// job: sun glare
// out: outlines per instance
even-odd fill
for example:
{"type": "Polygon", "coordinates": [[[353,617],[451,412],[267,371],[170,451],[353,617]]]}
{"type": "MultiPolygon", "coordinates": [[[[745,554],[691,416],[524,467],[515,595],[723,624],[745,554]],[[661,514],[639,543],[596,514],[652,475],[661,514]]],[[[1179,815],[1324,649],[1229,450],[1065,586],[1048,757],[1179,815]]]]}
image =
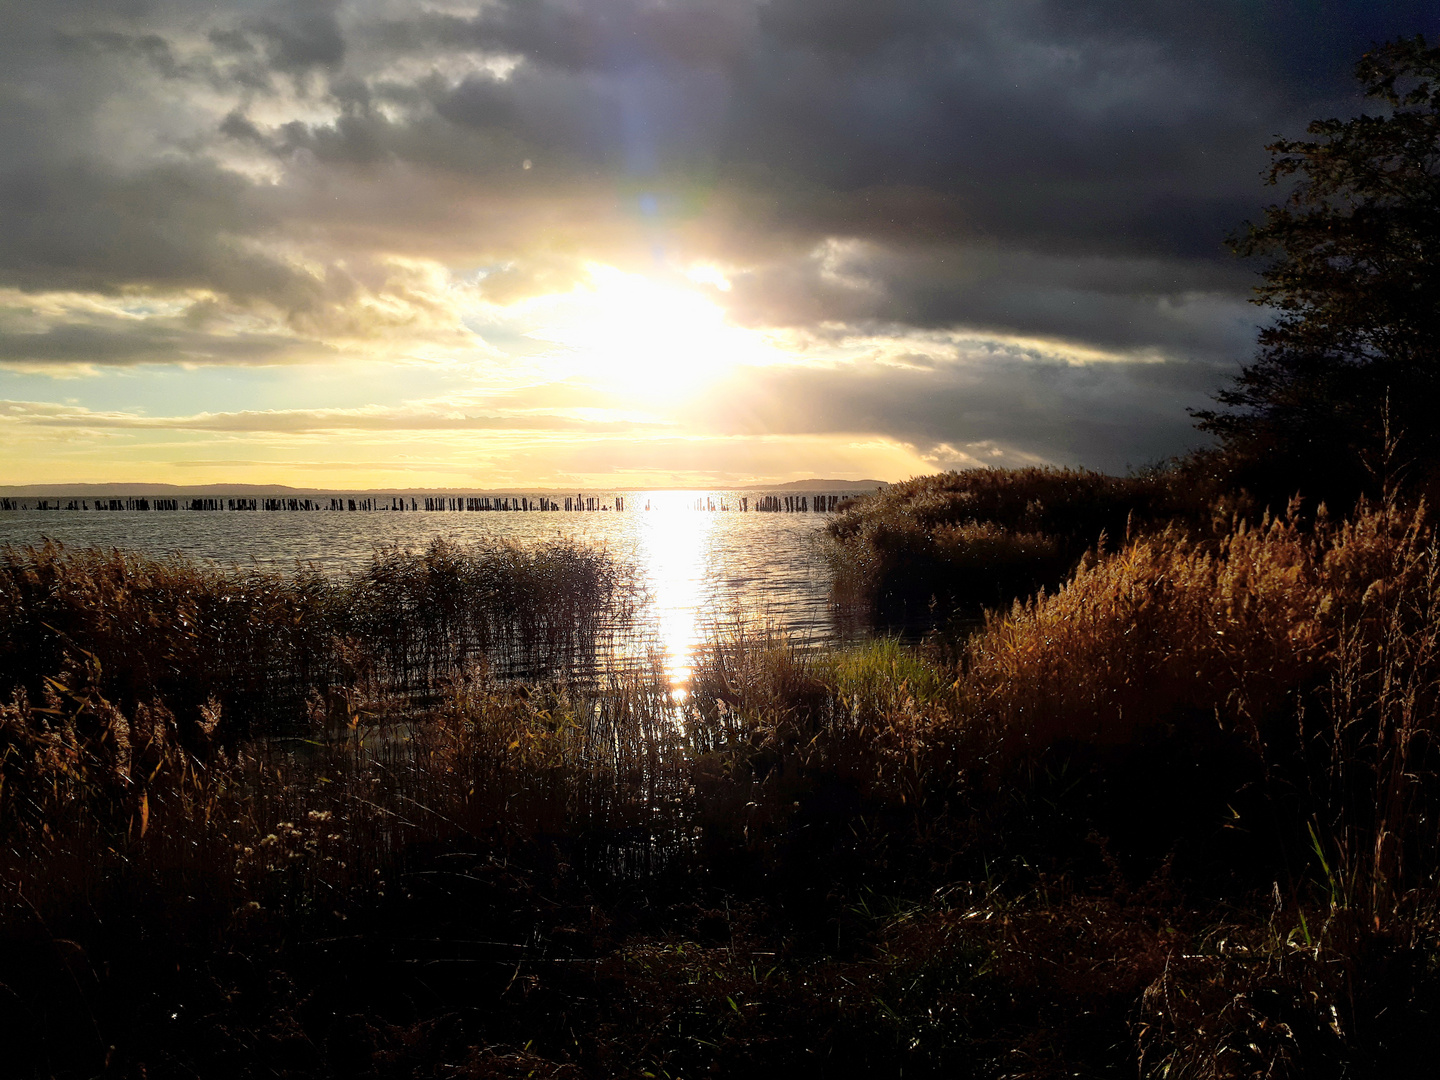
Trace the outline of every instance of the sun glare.
{"type": "Polygon", "coordinates": [[[639,539],[647,586],[654,602],[659,646],[663,654],[663,667],[673,693],[682,694],[687,690],[695,652],[699,645],[701,633],[701,610],[704,605],[705,556],[715,515],[662,508],[662,493],[645,493],[643,505],[654,499],[656,510],[639,516],[639,539]]]}
{"type": "Polygon", "coordinates": [[[693,288],[671,285],[609,267],[595,266],[590,269],[590,284],[566,295],[555,307],[550,321],[531,335],[564,347],[582,376],[605,388],[634,395],[643,401],[662,400],[690,392],[737,364],[764,362],[770,350],[759,334],[728,324],[724,310],[693,288]]]}

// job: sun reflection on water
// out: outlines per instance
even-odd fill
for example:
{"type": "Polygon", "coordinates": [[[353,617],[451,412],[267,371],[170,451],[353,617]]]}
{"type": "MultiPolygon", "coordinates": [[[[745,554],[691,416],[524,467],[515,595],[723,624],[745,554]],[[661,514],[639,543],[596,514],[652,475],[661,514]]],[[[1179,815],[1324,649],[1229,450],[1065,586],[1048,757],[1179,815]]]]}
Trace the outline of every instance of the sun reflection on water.
{"type": "Polygon", "coordinates": [[[688,509],[695,493],[645,493],[637,499],[639,553],[654,607],[657,634],[664,672],[673,694],[683,695],[687,690],[696,651],[701,643],[702,611],[708,600],[706,582],[707,555],[717,514],[688,509]]]}

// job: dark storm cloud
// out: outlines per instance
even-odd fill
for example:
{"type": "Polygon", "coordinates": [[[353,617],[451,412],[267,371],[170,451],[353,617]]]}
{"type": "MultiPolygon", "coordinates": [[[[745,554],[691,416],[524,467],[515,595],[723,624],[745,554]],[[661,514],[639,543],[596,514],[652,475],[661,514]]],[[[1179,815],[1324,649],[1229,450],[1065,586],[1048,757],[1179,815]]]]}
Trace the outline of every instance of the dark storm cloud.
{"type": "Polygon", "coordinates": [[[543,4],[491,4],[472,20],[418,19],[408,37],[391,25],[377,39],[409,46],[494,48],[526,60],[510,79],[471,78],[434,102],[437,112],[456,126],[507,131],[540,155],[614,168],[622,179],[665,185],[667,169],[702,166],[724,182],[761,184],[776,195],[786,227],[804,235],[861,235],[904,244],[922,236],[976,237],[1090,251],[1108,248],[1217,256],[1216,218],[1231,223],[1251,204],[1264,133],[1255,120],[1280,99],[1254,77],[1220,83],[1202,59],[1172,56],[1161,41],[1094,35],[1073,40],[1027,5],[800,4],[778,0],[733,18],[722,33],[707,32],[715,13],[704,5],[593,4],[573,11],[543,4]],[[718,43],[704,52],[676,50],[677,40],[718,43]],[[1236,150],[1248,159],[1237,171],[1236,150]]]}
{"type": "Polygon", "coordinates": [[[130,287],[211,288],[228,294],[268,298],[289,305],[302,301],[311,285],[282,263],[236,245],[235,240],[273,225],[249,180],[217,164],[197,146],[161,134],[142,86],[148,78],[176,81],[194,72],[178,61],[161,28],[146,28],[137,4],[104,8],[104,17],[122,27],[93,26],[94,5],[61,4],[0,6],[0,189],[0,285],[32,290],[83,290],[107,293],[130,287]]]}
{"type": "Polygon", "coordinates": [[[680,3],[654,3],[643,0],[610,0],[584,4],[504,0],[479,6],[474,16],[466,17],[424,11],[378,21],[365,29],[366,37],[397,51],[433,50],[439,48],[478,48],[516,54],[548,67],[573,71],[613,71],[664,65],[677,69],[740,63],[753,45],[757,29],[757,4],[730,0],[692,0],[680,3]]]}
{"type": "Polygon", "coordinates": [[[960,361],[903,368],[876,364],[829,368],[794,368],[745,373],[744,383],[714,394],[698,419],[701,430],[804,434],[874,431],[910,444],[941,466],[972,463],[992,453],[998,464],[1015,464],[1032,457],[1117,472],[1157,462],[1195,440],[1184,409],[1204,403],[1217,373],[1200,365],[1142,363],[1063,364],[1002,353],[978,354],[960,361]]]}
{"type": "Polygon", "coordinates": [[[1251,276],[1234,262],[1044,253],[985,246],[936,245],[899,250],[862,245],[816,249],[807,260],[790,260],[734,276],[729,306],[736,318],[754,325],[803,324],[838,318],[853,323],[876,321],[934,329],[962,323],[976,331],[1073,341],[1116,354],[1154,349],[1173,359],[1221,360],[1242,355],[1253,340],[1259,313],[1245,300],[1251,276]]]}
{"type": "MultiPolygon", "coordinates": [[[[459,127],[507,132],[535,156],[610,170],[621,181],[651,186],[661,208],[675,169],[700,169],[720,183],[765,189],[772,203],[756,230],[791,237],[797,251],[825,236],[862,237],[901,252],[942,241],[962,246],[991,245],[1061,257],[1167,260],[1157,276],[1184,292],[1198,276],[1236,297],[1246,294],[1251,279],[1236,271],[1221,243],[1266,197],[1257,181],[1268,138],[1335,104],[1355,105],[1347,75],[1357,53],[1375,39],[1440,25],[1440,16],[1415,4],[1323,8],[1307,15],[1237,3],[1203,16],[1169,5],[871,3],[867,0],[775,0],[755,7],[732,5],[722,29],[710,5],[593,4],[580,8],[530,3],[487,5],[474,19],[416,20],[413,41],[462,42],[516,53],[527,61],[510,79],[472,78],[435,103],[438,114],[459,127]],[[692,39],[715,43],[704,54],[676,52],[688,24],[692,39]]],[[[1013,325],[1028,306],[1040,316],[1029,332],[1066,333],[1067,325],[1022,282],[1020,295],[947,287],[942,277],[934,282],[891,281],[890,317],[1013,325]]],[[[1067,329],[1086,337],[1107,317],[1135,324],[1123,311],[1091,308],[1067,329]]],[[[829,301],[821,288],[796,310],[824,309],[829,301]]],[[[1107,339],[1127,336],[1118,322],[1107,339]]]]}
{"type": "Polygon", "coordinates": [[[223,335],[209,331],[200,320],[180,318],[146,319],[113,317],[77,319],[35,329],[18,326],[0,310],[0,364],[13,369],[50,368],[66,365],[101,365],[124,367],[146,364],[215,363],[270,364],[321,357],[332,350],[280,334],[259,332],[223,335]]]}
{"type": "Polygon", "coordinates": [[[1428,0],[1377,0],[1371,4],[1334,0],[1263,4],[1248,0],[1212,0],[1204,4],[1176,4],[1163,0],[1050,0],[1048,7],[1060,24],[1091,32],[1139,35],[1169,43],[1175,51],[1203,53],[1230,76],[1262,73],[1279,90],[1298,103],[1337,95],[1337,82],[1343,83],[1353,68],[1357,52],[1388,39],[1418,33],[1434,34],[1438,13],[1428,0]]]}
{"type": "Polygon", "coordinates": [[[238,250],[231,238],[265,227],[267,215],[244,179],[203,161],[165,162],[124,173],[84,159],[66,165],[38,163],[0,173],[0,211],[5,217],[0,233],[0,270],[6,283],[29,289],[76,289],[106,292],[131,284],[179,288],[202,286],[237,295],[265,297],[291,305],[305,298],[315,284],[276,260],[238,250]]]}
{"type": "MultiPolygon", "coordinates": [[[[338,68],[345,56],[345,43],[336,15],[340,0],[283,0],[273,6],[267,14],[248,23],[247,28],[264,41],[266,56],[275,70],[291,73],[308,70],[313,67],[338,68]]],[[[244,50],[238,39],[231,37],[234,47],[244,50]]]]}
{"type": "MultiPolygon", "coordinates": [[[[1125,5],[940,4],[909,0],[884,5],[778,0],[763,7],[762,28],[769,30],[737,96],[734,143],[778,171],[821,186],[826,197],[798,200],[794,208],[825,232],[844,232],[847,220],[862,234],[903,244],[918,237],[988,238],[994,242],[1047,250],[1223,258],[1219,240],[1255,209],[1263,194],[1256,183],[1266,140],[1350,95],[1349,68],[1373,35],[1360,30],[1348,41],[1345,59],[1306,57],[1307,78],[1293,80],[1294,51],[1307,52],[1319,34],[1290,34],[1296,19],[1255,16],[1255,5],[1235,6],[1230,19],[1199,19],[1183,14],[1188,4],[1147,9],[1145,18],[1124,18],[1125,5]],[[915,188],[932,195],[918,215],[915,188]]],[[[1414,20],[1371,15],[1367,25],[1376,37],[1440,26],[1440,14],[1410,8],[1414,20]]]]}

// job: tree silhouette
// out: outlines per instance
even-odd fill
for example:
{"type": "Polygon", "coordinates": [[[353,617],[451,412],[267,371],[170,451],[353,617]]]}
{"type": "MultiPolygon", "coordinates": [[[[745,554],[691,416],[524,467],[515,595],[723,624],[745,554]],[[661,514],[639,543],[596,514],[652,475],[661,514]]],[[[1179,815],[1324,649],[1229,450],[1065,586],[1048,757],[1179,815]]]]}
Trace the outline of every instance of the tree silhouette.
{"type": "Polygon", "coordinates": [[[1297,488],[1314,497],[1345,498],[1396,482],[1396,469],[1408,467],[1411,479],[1431,483],[1440,475],[1440,165],[1440,50],[1419,37],[1387,43],[1362,56],[1355,70],[1368,98],[1385,104],[1383,115],[1313,121],[1306,140],[1279,140],[1270,146],[1269,185],[1295,184],[1287,199],[1227,243],[1239,256],[1270,256],[1254,301],[1275,311],[1274,321],[1260,331],[1258,356],[1216,399],[1223,408],[1195,413],[1200,428],[1217,435],[1238,477],[1281,497],[1297,488]]]}

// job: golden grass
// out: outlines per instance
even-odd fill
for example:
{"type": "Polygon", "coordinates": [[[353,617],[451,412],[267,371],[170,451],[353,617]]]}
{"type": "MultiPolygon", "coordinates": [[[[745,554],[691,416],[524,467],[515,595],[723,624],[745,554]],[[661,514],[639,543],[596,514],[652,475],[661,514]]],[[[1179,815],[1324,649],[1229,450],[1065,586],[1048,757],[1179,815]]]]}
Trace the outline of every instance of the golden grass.
{"type": "Polygon", "coordinates": [[[1091,556],[1060,589],[987,616],[984,631],[974,637],[963,661],[966,722],[987,725],[997,739],[1030,751],[1062,738],[1114,744],[1132,739],[1140,729],[1182,721],[1213,723],[1259,739],[1257,724],[1305,684],[1337,662],[1344,637],[1369,633],[1385,597],[1413,599],[1432,538],[1421,510],[1410,513],[1388,506],[1362,509],[1354,521],[1307,531],[1291,517],[1268,519],[1255,528],[1242,523],[1216,541],[1196,540],[1175,529],[1138,539],[1111,557],[1091,556]]]}
{"type": "Polygon", "coordinates": [[[1434,821],[1440,798],[1436,736],[1440,721],[1440,550],[1423,512],[1391,505],[1361,507],[1351,521],[1304,529],[1291,517],[1244,525],[1214,541],[1195,540],[1173,530],[1138,539],[1114,556],[1090,558],[1060,590],[991,614],[964,653],[950,733],[987,754],[992,784],[1053,747],[1124,748],[1216,729],[1246,749],[1265,771],[1293,786],[1328,904],[1389,926],[1406,908],[1433,903],[1440,835],[1434,821]]]}

